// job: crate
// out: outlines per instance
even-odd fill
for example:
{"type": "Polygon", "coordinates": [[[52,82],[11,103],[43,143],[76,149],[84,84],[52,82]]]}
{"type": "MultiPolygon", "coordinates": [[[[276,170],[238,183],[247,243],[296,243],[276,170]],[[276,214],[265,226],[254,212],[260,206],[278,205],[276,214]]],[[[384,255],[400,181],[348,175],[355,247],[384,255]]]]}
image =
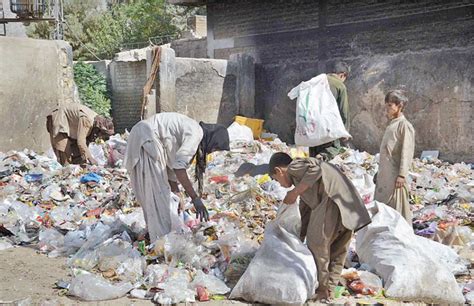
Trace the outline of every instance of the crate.
{"type": "Polygon", "coordinates": [[[238,124],[244,125],[248,127],[252,130],[254,138],[258,140],[261,136],[263,130],[263,126],[264,120],[261,119],[249,118],[241,116],[235,116],[235,122],[240,123],[238,124]]]}

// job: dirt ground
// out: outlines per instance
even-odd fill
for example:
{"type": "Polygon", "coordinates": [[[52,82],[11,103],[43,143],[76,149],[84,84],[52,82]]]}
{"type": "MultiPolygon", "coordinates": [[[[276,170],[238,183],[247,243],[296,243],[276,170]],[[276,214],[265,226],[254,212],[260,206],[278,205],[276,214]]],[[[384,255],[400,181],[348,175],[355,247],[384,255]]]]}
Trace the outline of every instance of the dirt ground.
{"type": "Polygon", "coordinates": [[[66,265],[66,258],[49,258],[45,255],[36,253],[36,250],[30,247],[16,247],[16,248],[0,251],[0,304],[7,303],[17,303],[23,300],[25,305],[74,305],[78,304],[103,305],[152,305],[150,301],[135,300],[124,298],[117,300],[98,303],[97,302],[89,303],[78,301],[60,294],[60,290],[54,288],[57,281],[61,279],[70,280],[69,270],[66,265]]]}
{"type": "MultiPolygon", "coordinates": [[[[154,305],[151,301],[132,299],[126,297],[116,300],[97,302],[84,302],[65,296],[61,290],[55,288],[55,283],[59,280],[70,280],[69,270],[66,265],[66,258],[62,257],[58,258],[48,258],[46,255],[37,253],[33,246],[17,247],[10,249],[0,251],[0,305],[40,305],[44,306],[63,305],[98,305],[102,306],[123,305],[154,305]]],[[[248,304],[236,301],[213,301],[215,302],[198,303],[206,306],[223,305],[235,305],[239,306],[248,304]]],[[[425,305],[421,303],[406,304],[393,302],[389,305],[425,305]]],[[[307,305],[315,306],[323,304],[317,303],[307,303],[307,305]]]]}
{"type": "MultiPolygon", "coordinates": [[[[42,305],[46,306],[59,305],[98,305],[102,306],[123,305],[154,305],[151,301],[132,299],[126,297],[115,300],[99,302],[84,302],[62,295],[60,290],[54,289],[55,283],[59,280],[70,280],[69,270],[66,265],[66,258],[62,257],[58,258],[48,258],[46,255],[40,254],[32,247],[16,247],[16,248],[0,251],[0,305],[8,304],[33,305],[42,305]]],[[[207,306],[211,306],[219,304],[232,305],[247,305],[244,303],[233,301],[215,302],[199,303],[207,306]]]]}

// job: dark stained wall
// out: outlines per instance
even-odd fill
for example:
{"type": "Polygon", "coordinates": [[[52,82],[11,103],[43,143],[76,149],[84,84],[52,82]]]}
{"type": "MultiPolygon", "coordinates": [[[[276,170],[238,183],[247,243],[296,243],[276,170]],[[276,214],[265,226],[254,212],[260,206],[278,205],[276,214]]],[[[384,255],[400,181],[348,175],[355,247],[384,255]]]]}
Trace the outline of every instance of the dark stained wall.
{"type": "Polygon", "coordinates": [[[256,59],[256,105],[257,115],[266,119],[266,128],[279,134],[286,141],[292,141],[294,130],[295,103],[289,100],[286,95],[289,90],[300,83],[322,72],[335,60],[343,60],[352,65],[353,73],[346,83],[349,91],[352,117],[351,131],[356,145],[361,149],[376,153],[387,122],[383,115],[383,96],[391,88],[407,89],[411,102],[405,114],[414,125],[417,133],[417,150],[440,149],[442,158],[454,161],[474,161],[473,87],[474,13],[474,1],[462,0],[445,1],[411,0],[360,0],[356,1],[340,0],[216,0],[208,2],[208,53],[210,57],[225,59],[235,53],[249,53],[256,59]]]}

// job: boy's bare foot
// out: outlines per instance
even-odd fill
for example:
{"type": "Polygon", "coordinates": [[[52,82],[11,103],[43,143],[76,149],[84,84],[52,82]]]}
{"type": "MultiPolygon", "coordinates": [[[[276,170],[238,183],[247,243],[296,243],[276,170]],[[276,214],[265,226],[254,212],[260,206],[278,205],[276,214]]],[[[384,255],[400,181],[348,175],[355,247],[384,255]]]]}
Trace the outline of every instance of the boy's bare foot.
{"type": "Polygon", "coordinates": [[[328,289],[318,289],[312,299],[313,300],[321,302],[323,302],[323,303],[328,301],[330,296],[330,293],[328,289]]]}

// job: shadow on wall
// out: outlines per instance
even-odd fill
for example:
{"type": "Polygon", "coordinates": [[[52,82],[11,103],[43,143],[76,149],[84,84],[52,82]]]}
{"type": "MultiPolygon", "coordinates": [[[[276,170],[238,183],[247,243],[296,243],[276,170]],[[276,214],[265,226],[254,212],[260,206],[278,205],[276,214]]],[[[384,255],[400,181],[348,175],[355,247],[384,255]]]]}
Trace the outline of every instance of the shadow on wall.
{"type": "MultiPolygon", "coordinates": [[[[351,133],[357,148],[372,153],[378,153],[382,137],[388,122],[384,110],[384,97],[389,90],[398,88],[406,90],[410,101],[405,112],[406,117],[411,121],[416,131],[416,153],[417,157],[424,150],[440,150],[440,158],[449,161],[457,161],[474,162],[474,143],[473,106],[474,102],[471,77],[474,73],[474,66],[469,64],[472,60],[472,50],[434,51],[422,53],[407,53],[395,55],[362,57],[345,61],[352,66],[351,77],[345,82],[348,90],[351,118],[351,133]]],[[[282,140],[293,143],[295,124],[295,101],[288,100],[287,93],[301,82],[318,75],[322,70],[316,61],[306,63],[287,63],[279,65],[270,65],[258,64],[256,70],[256,97],[258,114],[266,119],[265,128],[280,135],[282,140]]]]}
{"type": "Polygon", "coordinates": [[[224,82],[222,86],[222,97],[220,103],[217,121],[217,123],[227,126],[229,126],[234,120],[235,115],[237,115],[239,111],[238,105],[237,105],[235,96],[236,88],[237,77],[232,74],[227,74],[224,79],[224,82]]]}
{"type": "Polygon", "coordinates": [[[352,131],[355,144],[360,148],[373,153],[378,152],[381,139],[388,122],[384,113],[384,97],[389,90],[398,88],[406,91],[409,99],[409,103],[405,111],[406,118],[411,121],[416,131],[416,156],[424,150],[440,150],[440,158],[450,161],[460,161],[473,162],[474,139],[473,110],[473,96],[471,77],[474,72],[473,65],[468,65],[469,59],[473,57],[466,51],[434,51],[422,54],[409,53],[390,56],[382,56],[360,59],[352,62],[353,78],[347,83],[350,100],[352,119],[352,131]]]}

